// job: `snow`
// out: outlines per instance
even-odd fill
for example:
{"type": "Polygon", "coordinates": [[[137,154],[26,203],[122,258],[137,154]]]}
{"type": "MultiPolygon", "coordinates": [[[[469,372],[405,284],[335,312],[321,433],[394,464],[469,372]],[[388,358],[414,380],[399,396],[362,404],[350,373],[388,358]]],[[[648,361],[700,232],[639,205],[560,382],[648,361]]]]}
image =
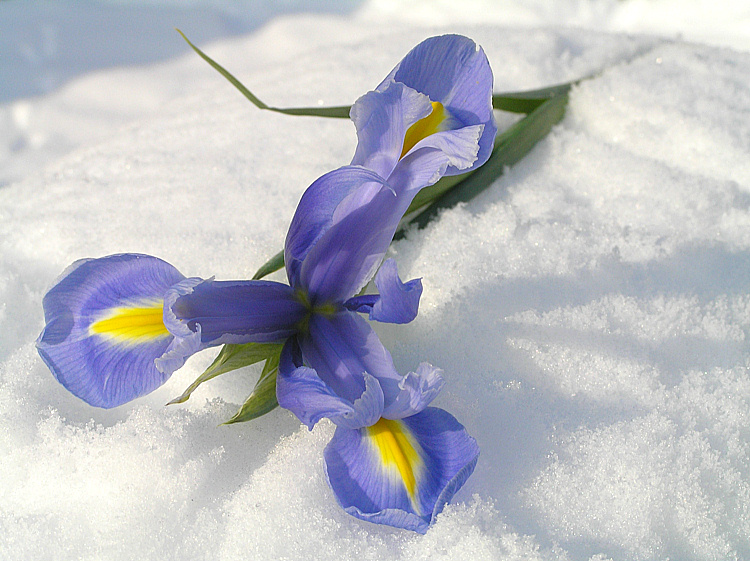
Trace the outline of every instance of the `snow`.
{"type": "Polygon", "coordinates": [[[243,10],[230,1],[54,2],[4,0],[0,7],[0,100],[0,549],[1,559],[431,559],[563,560],[750,559],[750,121],[750,15],[746,3],[656,0],[409,2],[248,2],[243,10]],[[314,178],[351,160],[356,138],[350,121],[285,117],[256,110],[182,43],[172,27],[179,26],[264,100],[279,105],[346,104],[371,88],[423,37],[446,32],[464,33],[484,46],[494,70],[496,92],[545,86],[607,69],[573,89],[566,117],[543,142],[477,199],[445,212],[424,230],[411,232],[391,250],[404,277],[422,277],[425,289],[418,319],[405,326],[374,325],[402,373],[426,360],[444,369],[447,385],[436,403],[458,417],[483,450],[475,473],[425,536],[361,522],[341,512],[325,480],[321,453],[334,428],[326,421],[310,433],[283,409],[242,425],[218,426],[235,412],[255,383],[257,367],[226,374],[200,387],[185,405],[164,407],[210,364],[215,350],[198,354],[163,387],[139,401],[108,411],[88,407],[57,385],[32,344],[44,324],[40,299],[63,268],[76,259],[132,250],[159,256],[189,275],[246,278],[280,248],[298,198],[314,178]]]}

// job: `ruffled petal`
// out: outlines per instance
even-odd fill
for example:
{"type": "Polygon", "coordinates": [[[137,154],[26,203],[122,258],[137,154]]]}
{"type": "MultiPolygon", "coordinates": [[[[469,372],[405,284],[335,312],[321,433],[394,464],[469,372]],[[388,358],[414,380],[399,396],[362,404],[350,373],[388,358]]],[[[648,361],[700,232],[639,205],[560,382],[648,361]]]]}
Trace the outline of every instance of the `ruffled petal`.
{"type": "Polygon", "coordinates": [[[388,395],[384,397],[386,405],[382,416],[389,419],[399,419],[411,416],[422,411],[437,397],[443,386],[444,382],[441,376],[442,371],[427,363],[421,363],[415,372],[409,373],[401,379],[396,388],[390,386],[388,395]]]}
{"type": "MultiPolygon", "coordinates": [[[[446,173],[447,169],[454,169],[456,173],[464,173],[470,170],[477,159],[479,147],[478,143],[485,125],[472,125],[453,130],[437,132],[418,141],[410,151],[410,153],[426,148],[436,149],[444,154],[447,167],[441,172],[435,172],[432,177],[437,173],[440,178],[446,173]]],[[[405,161],[402,165],[406,165],[405,161]]]]}
{"type": "Polygon", "coordinates": [[[407,155],[425,148],[431,148],[443,153],[439,159],[432,157],[421,163],[422,167],[429,163],[433,166],[416,188],[420,189],[435,182],[450,169],[452,174],[469,170],[476,163],[485,124],[481,123],[466,124],[453,116],[448,108],[437,102],[433,103],[424,95],[400,83],[391,82],[385,90],[370,92],[358,100],[352,108],[352,117],[358,130],[358,145],[352,164],[366,167],[375,171],[391,183],[391,174],[407,155]]]}
{"type": "Polygon", "coordinates": [[[381,266],[375,278],[375,282],[380,294],[374,295],[364,295],[351,298],[343,304],[347,309],[360,313],[367,313],[370,320],[400,324],[409,323],[417,316],[419,303],[422,291],[421,279],[414,279],[405,283],[401,281],[398,274],[396,262],[392,259],[388,259],[381,266]]]}
{"type": "Polygon", "coordinates": [[[314,369],[304,366],[294,367],[287,344],[282,354],[276,388],[279,405],[291,411],[310,429],[322,418],[327,417],[340,426],[347,428],[358,428],[371,425],[378,421],[383,410],[383,394],[379,384],[375,378],[366,373],[364,374],[365,390],[359,398],[353,402],[337,396],[317,375],[314,369]]]}
{"type": "Polygon", "coordinates": [[[167,291],[164,321],[169,331],[191,341],[203,348],[229,343],[235,344],[253,342],[262,343],[281,342],[296,333],[298,324],[305,318],[306,308],[289,285],[268,281],[215,281],[211,279],[195,283],[193,279],[188,279],[167,291]]]}
{"type": "Polygon", "coordinates": [[[201,342],[201,332],[200,325],[196,326],[196,331],[191,330],[186,322],[178,321],[171,307],[180,296],[191,293],[194,287],[202,283],[204,279],[197,277],[191,277],[178,282],[167,291],[164,298],[163,315],[163,321],[165,326],[176,339],[165,354],[155,360],[156,365],[159,370],[175,370],[181,367],[188,357],[208,347],[201,342]]]}
{"type": "Polygon", "coordinates": [[[335,220],[334,213],[337,219],[367,201],[380,187],[385,181],[378,175],[370,170],[359,167],[346,166],[325,174],[312,183],[304,193],[298,205],[288,231],[285,243],[285,264],[290,285],[294,287],[299,287],[299,270],[302,262],[320,237],[331,227],[335,220]],[[337,211],[343,201],[351,195],[351,200],[337,211]]]}
{"type": "Polygon", "coordinates": [[[401,84],[393,84],[382,92],[369,92],[358,99],[352,107],[350,114],[357,130],[358,144],[351,164],[363,166],[374,171],[383,177],[388,177],[401,156],[407,131],[412,125],[428,116],[433,110],[429,97],[401,84]]]}
{"type": "Polygon", "coordinates": [[[365,390],[365,372],[375,377],[386,392],[386,387],[397,385],[401,378],[394,368],[391,356],[367,322],[354,313],[345,310],[329,316],[314,313],[309,323],[309,330],[305,333],[301,333],[297,336],[305,363],[314,369],[319,377],[340,397],[352,403],[359,398],[365,390]]]}
{"type": "Polygon", "coordinates": [[[446,504],[464,483],[475,467],[479,451],[476,442],[450,414],[438,408],[429,408],[416,415],[402,420],[382,419],[370,427],[355,430],[338,427],[325,452],[327,478],[339,503],[348,513],[360,519],[425,533],[446,504]]]}
{"type": "Polygon", "coordinates": [[[67,269],[45,296],[43,302],[46,324],[37,341],[37,349],[57,380],[71,392],[91,405],[107,408],[115,407],[152,391],[164,383],[175,369],[183,364],[185,356],[157,367],[156,361],[173,350],[175,339],[163,324],[163,298],[168,289],[185,278],[176,268],[158,258],[137,254],[118,254],[96,259],[80,260],[67,269]]]}
{"type": "Polygon", "coordinates": [[[419,141],[409,153],[401,159],[387,180],[393,189],[405,193],[415,193],[426,186],[434,184],[451,169],[457,172],[466,172],[473,168],[476,161],[479,148],[478,142],[483,129],[483,125],[473,125],[456,130],[435,133],[419,141]]]}
{"type": "Polygon", "coordinates": [[[412,49],[378,87],[377,91],[386,91],[394,82],[401,83],[429,97],[431,102],[440,102],[458,124],[452,127],[484,125],[480,139],[477,159],[469,169],[461,170],[452,164],[446,171],[446,175],[452,175],[473,169],[483,164],[491,154],[497,129],[492,112],[492,98],[493,78],[491,68],[483,50],[473,40],[457,35],[445,35],[427,39],[412,49]]]}
{"type": "Polygon", "coordinates": [[[370,426],[376,423],[380,418],[382,414],[384,406],[384,398],[382,389],[377,379],[365,371],[364,376],[365,390],[362,394],[352,405],[352,412],[336,416],[330,416],[331,420],[339,426],[348,429],[355,429],[370,426]]]}

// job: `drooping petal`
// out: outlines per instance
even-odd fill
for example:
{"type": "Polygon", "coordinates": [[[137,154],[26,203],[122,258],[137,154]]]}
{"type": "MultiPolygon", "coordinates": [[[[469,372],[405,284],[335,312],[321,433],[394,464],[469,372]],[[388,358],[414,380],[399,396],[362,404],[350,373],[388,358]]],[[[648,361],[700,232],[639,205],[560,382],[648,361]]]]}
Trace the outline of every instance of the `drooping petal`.
{"type": "Polygon", "coordinates": [[[388,386],[397,385],[401,377],[394,368],[392,358],[368,323],[355,313],[344,310],[329,316],[314,314],[310,319],[308,331],[297,336],[305,363],[314,369],[320,379],[340,397],[352,403],[359,398],[365,390],[365,372],[376,378],[385,391],[388,386]]]}
{"type": "Polygon", "coordinates": [[[46,325],[37,341],[37,349],[57,380],[75,395],[94,406],[111,408],[153,391],[167,380],[173,371],[180,367],[188,354],[173,353],[173,360],[158,367],[155,362],[164,355],[173,351],[175,340],[163,324],[163,298],[169,288],[185,278],[176,268],[157,258],[138,254],[118,254],[101,258],[78,261],[66,270],[43,299],[46,325]]]}
{"type": "Polygon", "coordinates": [[[395,260],[389,258],[381,266],[375,278],[375,283],[380,295],[366,295],[350,299],[344,304],[347,309],[361,313],[369,313],[369,320],[400,324],[409,323],[417,316],[419,303],[422,291],[421,279],[414,279],[405,283],[400,280],[395,260]]]}
{"type": "Polygon", "coordinates": [[[475,467],[479,451],[476,442],[450,414],[438,408],[428,408],[418,414],[401,420],[382,419],[370,427],[354,430],[338,427],[325,452],[327,477],[340,505],[350,514],[360,519],[425,533],[446,504],[464,483],[475,467]]]}
{"type": "MultiPolygon", "coordinates": [[[[386,91],[393,82],[401,83],[429,97],[432,102],[439,102],[456,122],[451,128],[463,126],[484,125],[479,143],[478,157],[470,169],[481,166],[490,155],[497,130],[492,111],[492,97],[493,75],[484,51],[470,39],[457,35],[445,35],[427,39],[412,49],[378,87],[377,91],[386,91]]],[[[463,171],[451,165],[446,171],[446,175],[452,175],[463,171]]]]}
{"type": "Polygon", "coordinates": [[[376,275],[375,284],[381,297],[375,304],[369,318],[381,322],[398,323],[409,323],[417,316],[422,289],[421,279],[413,279],[404,284],[399,278],[396,261],[388,258],[383,264],[376,275]]]}
{"type": "Polygon", "coordinates": [[[352,412],[351,402],[337,396],[317,375],[314,369],[304,366],[294,366],[288,356],[287,344],[282,352],[277,379],[276,392],[278,402],[280,406],[291,411],[310,429],[322,418],[352,412]]]}
{"type": "Polygon", "coordinates": [[[382,416],[389,419],[399,419],[411,416],[422,411],[437,397],[443,386],[444,382],[441,376],[441,370],[423,362],[418,367],[415,372],[410,372],[399,381],[397,387],[388,386],[388,394],[384,396],[385,407],[382,416]]]}
{"type": "Polygon", "coordinates": [[[359,205],[365,204],[385,181],[373,171],[359,167],[346,166],[325,174],[312,183],[303,194],[294,215],[287,234],[284,251],[285,264],[290,285],[295,288],[299,286],[299,270],[302,262],[318,240],[335,222],[334,212],[339,220],[348,208],[348,213],[359,205]],[[348,205],[340,206],[347,197],[351,199],[348,205]]]}
{"type": "Polygon", "coordinates": [[[289,349],[285,348],[282,355],[277,382],[277,399],[280,406],[290,410],[310,429],[322,418],[327,417],[340,426],[347,428],[358,428],[374,424],[380,417],[383,410],[383,393],[377,380],[369,374],[364,373],[365,390],[359,398],[353,402],[340,397],[318,377],[316,372],[311,368],[303,366],[296,367],[291,360],[289,349]]]}
{"type": "Polygon", "coordinates": [[[297,326],[305,317],[306,309],[291,287],[287,285],[270,281],[216,281],[209,279],[195,284],[188,279],[169,290],[165,297],[165,324],[170,331],[186,339],[200,339],[201,348],[229,343],[235,344],[253,342],[261,343],[282,342],[296,332],[297,326]]]}

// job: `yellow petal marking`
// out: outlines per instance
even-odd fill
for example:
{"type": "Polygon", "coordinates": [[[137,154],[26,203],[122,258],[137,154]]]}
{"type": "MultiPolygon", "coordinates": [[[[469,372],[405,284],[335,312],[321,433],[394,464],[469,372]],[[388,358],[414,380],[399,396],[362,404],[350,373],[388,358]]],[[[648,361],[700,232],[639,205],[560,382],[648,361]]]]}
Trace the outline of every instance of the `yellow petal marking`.
{"type": "Polygon", "coordinates": [[[409,127],[405,135],[403,149],[399,159],[404,157],[418,142],[430,135],[443,130],[441,127],[449,116],[448,112],[440,102],[432,102],[432,112],[426,117],[421,119],[409,127]]]}
{"type": "Polygon", "coordinates": [[[420,514],[417,498],[417,481],[423,468],[423,462],[419,452],[419,446],[408,431],[401,421],[381,418],[378,422],[366,429],[372,444],[379,455],[383,465],[387,468],[397,471],[410,498],[415,511],[420,514]]]}
{"type": "Polygon", "coordinates": [[[121,343],[137,344],[170,335],[163,322],[163,301],[159,300],[154,301],[140,302],[131,307],[125,306],[110,309],[98,320],[92,323],[89,329],[90,333],[111,338],[121,343]]]}

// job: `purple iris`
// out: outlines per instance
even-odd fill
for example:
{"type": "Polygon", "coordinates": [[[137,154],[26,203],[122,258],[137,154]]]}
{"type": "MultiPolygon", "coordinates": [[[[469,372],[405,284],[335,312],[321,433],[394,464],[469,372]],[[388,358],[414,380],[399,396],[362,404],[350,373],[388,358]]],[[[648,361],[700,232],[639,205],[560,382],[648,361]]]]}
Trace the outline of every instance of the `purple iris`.
{"type": "Polygon", "coordinates": [[[398,224],[417,192],[443,175],[468,171],[487,161],[496,131],[491,108],[492,76],[485,54],[471,41],[458,35],[427,39],[408,54],[378,88],[357,100],[351,112],[359,140],[353,163],[321,176],[304,192],[289,228],[284,252],[288,284],[268,281],[221,281],[186,278],[165,262],[149,256],[126,254],[82,262],[67,272],[43,299],[47,325],[38,340],[38,350],[59,381],[80,398],[100,407],[112,407],[154,390],[195,351],[225,343],[284,342],[277,381],[277,400],[310,428],[325,416],[338,426],[325,451],[327,477],[338,500],[347,512],[362,519],[423,532],[473,471],[479,451],[476,443],[450,413],[429,406],[444,384],[438,370],[425,362],[404,377],[395,370],[392,358],[361,313],[378,322],[407,323],[416,318],[422,287],[420,279],[402,283],[393,260],[382,261],[398,224]],[[377,271],[374,281],[379,294],[359,294],[377,271]]]}
{"type": "Polygon", "coordinates": [[[357,129],[358,143],[352,164],[365,166],[388,179],[392,173],[406,172],[414,166],[414,160],[420,160],[425,167],[432,158],[435,175],[429,183],[434,183],[440,176],[465,173],[482,165],[491,154],[497,130],[492,111],[492,73],[483,50],[470,39],[457,35],[445,35],[427,39],[412,49],[375,90],[364,95],[353,106],[350,113],[357,129]]]}
{"type": "Polygon", "coordinates": [[[168,331],[163,322],[164,294],[170,287],[186,278],[176,269],[158,258],[136,254],[119,254],[97,259],[78,260],[64,272],[43,299],[46,324],[37,341],[38,352],[57,380],[72,393],[93,406],[108,408],[115,407],[154,390],[163,384],[175,370],[182,366],[189,353],[180,347],[181,341],[168,331]]]}

